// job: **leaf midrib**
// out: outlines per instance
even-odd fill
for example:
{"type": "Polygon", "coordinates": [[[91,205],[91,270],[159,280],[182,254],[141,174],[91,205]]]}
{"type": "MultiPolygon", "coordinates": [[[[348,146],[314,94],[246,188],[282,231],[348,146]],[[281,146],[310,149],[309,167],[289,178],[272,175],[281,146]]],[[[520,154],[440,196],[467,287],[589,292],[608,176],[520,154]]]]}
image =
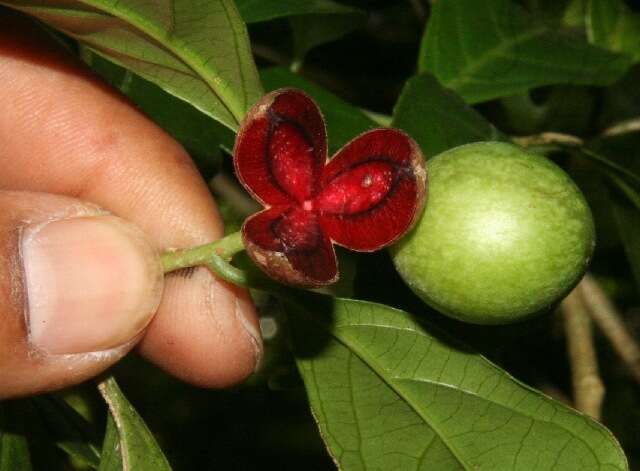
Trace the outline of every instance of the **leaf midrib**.
{"type": "MultiPolygon", "coordinates": [[[[340,343],[358,356],[358,358],[371,368],[376,375],[391,389],[410,406],[413,411],[435,432],[452,454],[464,468],[467,471],[473,471],[473,468],[461,457],[459,452],[454,445],[450,443],[437,427],[433,425],[433,419],[429,417],[421,411],[417,409],[414,405],[397,386],[385,378],[383,374],[387,371],[375,362],[369,359],[354,345],[344,338],[339,335],[338,330],[329,330],[323,323],[312,317],[314,323],[320,325],[323,329],[328,330],[331,335],[340,343]]],[[[410,329],[405,329],[414,332],[416,332],[410,329]]]]}
{"type": "MultiPolygon", "coordinates": [[[[244,116],[244,110],[234,110],[235,106],[230,106],[229,102],[234,103],[235,99],[229,100],[228,96],[220,92],[208,78],[209,74],[196,65],[187,49],[179,49],[183,54],[178,51],[165,34],[161,34],[150,24],[146,22],[132,11],[130,17],[125,17],[121,14],[117,14],[115,10],[106,6],[90,0],[77,0],[82,4],[98,10],[97,12],[86,12],[76,9],[63,9],[44,6],[22,6],[0,1],[0,3],[25,12],[34,11],[53,12],[57,14],[90,17],[96,17],[109,15],[125,23],[131,25],[158,44],[167,52],[194,72],[195,76],[205,83],[235,122],[232,129],[235,133],[244,116]]],[[[69,30],[63,30],[67,34],[88,43],[85,38],[81,38],[69,30]]],[[[234,42],[237,52],[237,34],[230,21],[233,32],[234,42]]],[[[244,78],[241,64],[239,64],[241,79],[244,83],[244,78]]],[[[228,18],[228,14],[225,3],[221,2],[225,9],[225,13],[228,18]]],[[[245,93],[244,100],[246,105],[247,97],[245,93]]],[[[159,66],[159,64],[153,63],[154,65],[159,66]]]]}
{"type": "MultiPolygon", "coordinates": [[[[575,439],[584,444],[599,465],[607,464],[614,465],[610,463],[602,463],[588,442],[568,428],[559,423],[548,420],[543,420],[533,416],[527,412],[517,408],[513,408],[489,398],[476,394],[471,391],[457,387],[446,383],[434,381],[426,378],[419,379],[415,378],[406,378],[392,375],[389,381],[379,371],[389,372],[383,366],[374,366],[375,360],[369,360],[367,356],[352,343],[347,340],[340,337],[338,333],[341,328],[365,328],[397,330],[409,332],[427,338],[431,341],[436,341],[416,330],[409,328],[403,328],[395,326],[383,324],[375,324],[359,323],[357,324],[347,324],[340,326],[336,326],[336,333],[334,336],[338,341],[355,353],[364,362],[369,365],[380,378],[412,407],[416,413],[422,417],[438,434],[446,445],[450,448],[452,452],[456,449],[454,446],[449,447],[449,444],[439,432],[438,428],[433,426],[431,422],[419,412],[415,408],[412,403],[391,384],[392,381],[405,382],[409,382],[414,381],[420,383],[428,383],[438,387],[448,388],[469,396],[474,396],[504,409],[513,411],[535,422],[552,424],[568,433],[571,439],[575,439]]],[[[517,380],[507,373],[502,373],[512,380],[517,382],[517,380]]],[[[488,366],[494,366],[491,362],[487,361],[488,366]]],[[[462,465],[467,465],[463,461],[462,465]]],[[[456,453],[453,454],[458,457],[456,453]]]]}
{"type": "MultiPolygon", "coordinates": [[[[448,441],[445,435],[441,433],[438,427],[433,425],[434,420],[426,412],[417,408],[402,391],[401,385],[394,383],[404,381],[422,381],[412,378],[402,378],[394,376],[386,378],[384,373],[389,373],[387,369],[378,364],[375,360],[371,358],[359,347],[359,343],[349,341],[348,336],[339,334],[341,329],[366,327],[373,328],[381,328],[404,331],[423,336],[435,341],[424,334],[413,329],[381,324],[368,324],[364,323],[335,326],[334,330],[327,329],[326,325],[316,319],[312,320],[328,332],[340,343],[352,352],[362,361],[371,368],[376,375],[392,390],[409,405],[414,412],[423,419],[428,426],[434,431],[462,466],[468,471],[472,470],[471,465],[461,458],[460,454],[456,447],[448,441]]],[[[512,409],[516,412],[534,421],[550,423],[566,431],[572,439],[577,439],[585,444],[596,461],[601,467],[603,464],[589,445],[569,429],[555,422],[542,420],[518,409],[512,409]]],[[[501,407],[509,409],[505,405],[486,398],[482,396],[476,395],[484,400],[501,407]]],[[[423,380],[438,386],[445,387],[453,387],[444,383],[437,383],[433,381],[423,380]]],[[[455,389],[465,394],[474,394],[462,389],[455,389]]],[[[613,463],[607,463],[613,466],[613,463]]],[[[492,366],[491,362],[487,363],[492,366]]]]}

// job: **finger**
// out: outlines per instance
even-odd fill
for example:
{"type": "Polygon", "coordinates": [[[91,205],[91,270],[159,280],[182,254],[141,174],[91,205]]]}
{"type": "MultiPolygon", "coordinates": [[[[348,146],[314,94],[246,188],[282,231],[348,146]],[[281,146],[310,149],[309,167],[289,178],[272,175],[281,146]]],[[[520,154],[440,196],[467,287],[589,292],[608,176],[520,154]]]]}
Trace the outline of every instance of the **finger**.
{"type": "Polygon", "coordinates": [[[86,379],[102,371],[126,353],[151,319],[160,302],[163,281],[162,268],[157,251],[138,228],[92,205],[70,198],[38,193],[0,191],[0,258],[3,268],[0,281],[0,398],[35,393],[70,385],[86,379]]]}
{"type": "MultiPolygon", "coordinates": [[[[158,248],[186,247],[208,242],[222,236],[222,224],[208,189],[183,149],[150,121],[119,96],[92,77],[80,66],[50,46],[36,33],[25,34],[25,25],[15,20],[0,25],[0,101],[13,113],[0,115],[0,159],[11,162],[0,174],[0,187],[22,190],[41,191],[71,195],[96,203],[142,228],[153,240],[158,248]]],[[[141,343],[141,351],[160,366],[183,379],[205,386],[223,386],[237,382],[252,372],[262,352],[255,312],[245,293],[217,280],[207,270],[198,270],[191,278],[171,277],[167,279],[161,306],[141,343]]]]}

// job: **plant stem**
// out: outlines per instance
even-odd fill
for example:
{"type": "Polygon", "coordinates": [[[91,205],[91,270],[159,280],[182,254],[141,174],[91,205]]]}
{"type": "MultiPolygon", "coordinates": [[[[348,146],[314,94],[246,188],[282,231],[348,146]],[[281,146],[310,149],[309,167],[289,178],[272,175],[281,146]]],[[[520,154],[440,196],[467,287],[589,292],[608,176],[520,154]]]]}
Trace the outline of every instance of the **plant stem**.
{"type": "Polygon", "coordinates": [[[621,315],[615,306],[598,283],[591,275],[587,274],[579,285],[580,292],[588,308],[590,314],[596,324],[610,342],[618,355],[628,367],[630,372],[636,381],[640,384],[640,347],[629,330],[625,325],[621,315]]]}
{"type": "Polygon", "coordinates": [[[192,248],[186,249],[170,250],[164,253],[161,258],[165,274],[179,269],[201,265],[209,265],[214,256],[225,263],[229,260],[236,254],[244,250],[240,232],[236,232],[226,236],[221,239],[211,243],[192,248]]]}
{"type": "Polygon", "coordinates": [[[589,415],[599,421],[601,414],[601,408],[605,390],[598,371],[597,356],[595,351],[591,321],[584,303],[577,289],[575,289],[562,301],[561,308],[564,318],[568,353],[571,366],[575,408],[589,415]]]}
{"type": "Polygon", "coordinates": [[[603,131],[602,136],[607,137],[611,137],[634,132],[640,132],[640,118],[634,118],[629,120],[618,123],[610,127],[603,131]]]}
{"type": "Polygon", "coordinates": [[[572,135],[554,132],[543,132],[543,133],[527,136],[513,138],[514,142],[524,147],[547,145],[558,145],[572,147],[579,147],[583,145],[583,140],[578,137],[572,135]]]}
{"type": "Polygon", "coordinates": [[[245,287],[268,291],[274,294],[285,292],[287,288],[270,279],[238,268],[229,263],[233,256],[244,250],[240,231],[228,235],[218,241],[192,248],[186,249],[170,250],[164,253],[161,258],[165,274],[181,269],[197,266],[206,266],[216,275],[220,278],[231,283],[245,287]]]}

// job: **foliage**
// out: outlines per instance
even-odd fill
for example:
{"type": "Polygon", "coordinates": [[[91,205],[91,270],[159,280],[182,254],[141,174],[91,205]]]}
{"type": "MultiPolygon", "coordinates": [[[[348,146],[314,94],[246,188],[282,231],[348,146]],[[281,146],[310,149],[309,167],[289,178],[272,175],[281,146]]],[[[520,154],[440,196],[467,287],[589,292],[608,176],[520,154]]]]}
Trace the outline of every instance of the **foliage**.
{"type": "MultiPolygon", "coordinates": [[[[622,0],[529,1],[525,0],[453,0],[390,2],[367,0],[264,1],[234,0],[0,0],[1,4],[37,18],[54,34],[71,38],[78,56],[183,144],[206,177],[229,173],[234,134],[248,109],[266,91],[284,87],[301,88],[315,98],[326,118],[331,153],[364,130],[391,124],[408,132],[421,146],[427,159],[455,146],[475,141],[512,140],[518,132],[568,131],[580,134],[572,145],[535,143],[532,149],[549,154],[574,177],[592,206],[600,241],[591,268],[627,314],[630,325],[637,325],[640,278],[640,132],[640,98],[635,85],[640,81],[640,13],[622,0]],[[637,126],[615,127],[622,121],[635,120],[637,126]]],[[[605,403],[604,423],[612,430],[537,390],[560,391],[559,397],[570,395],[564,340],[551,314],[527,324],[508,327],[474,327],[444,318],[417,299],[397,276],[388,254],[345,255],[339,252],[340,264],[353,270],[338,289],[354,299],[291,290],[255,296],[263,319],[277,325],[277,333],[267,339],[264,367],[237,391],[203,392],[179,383],[132,356],[119,365],[112,376],[100,384],[108,409],[92,387],[84,386],[65,393],[0,403],[0,471],[46,469],[152,470],[169,469],[339,469],[536,470],[626,470],[640,460],[638,386],[611,361],[602,361],[603,376],[613,400],[605,403]]],[[[231,221],[241,220],[232,201],[221,202],[231,221]]],[[[604,345],[604,360],[614,354],[604,345]]]]}

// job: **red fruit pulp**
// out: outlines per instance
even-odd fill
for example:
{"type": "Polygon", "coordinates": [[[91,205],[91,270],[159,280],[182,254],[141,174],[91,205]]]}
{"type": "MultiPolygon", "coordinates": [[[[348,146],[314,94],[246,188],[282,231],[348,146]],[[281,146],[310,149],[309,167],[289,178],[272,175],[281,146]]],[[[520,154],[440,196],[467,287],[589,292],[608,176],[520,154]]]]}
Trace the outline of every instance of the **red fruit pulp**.
{"type": "Polygon", "coordinates": [[[241,126],[234,151],[234,160],[238,178],[250,193],[267,208],[248,219],[243,226],[243,237],[248,253],[257,264],[274,278],[287,283],[305,286],[319,286],[336,281],[338,274],[333,242],[354,250],[367,251],[377,250],[395,241],[410,228],[422,208],[426,187],[426,173],[421,153],[416,143],[403,132],[392,129],[375,129],[359,136],[346,145],[327,164],[327,148],[324,121],[316,104],[303,92],[291,89],[283,89],[268,94],[254,106],[241,126]]]}

